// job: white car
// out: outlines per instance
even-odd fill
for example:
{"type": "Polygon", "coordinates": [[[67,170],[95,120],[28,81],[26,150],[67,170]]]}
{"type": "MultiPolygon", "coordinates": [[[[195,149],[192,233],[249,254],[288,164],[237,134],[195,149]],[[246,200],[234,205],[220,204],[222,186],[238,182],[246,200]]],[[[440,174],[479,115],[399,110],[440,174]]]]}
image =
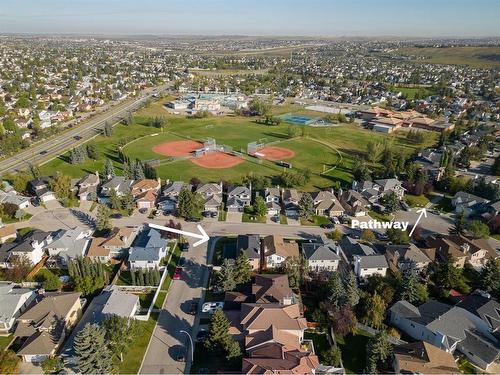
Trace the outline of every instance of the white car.
{"type": "Polygon", "coordinates": [[[224,302],[207,302],[202,305],[202,312],[205,313],[213,314],[217,309],[222,310],[224,306],[224,302]]]}

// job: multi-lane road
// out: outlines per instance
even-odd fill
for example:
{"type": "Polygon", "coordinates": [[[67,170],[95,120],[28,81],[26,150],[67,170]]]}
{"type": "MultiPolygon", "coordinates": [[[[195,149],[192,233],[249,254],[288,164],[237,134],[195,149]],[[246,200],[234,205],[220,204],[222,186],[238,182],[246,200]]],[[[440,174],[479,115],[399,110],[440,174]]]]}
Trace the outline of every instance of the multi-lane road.
{"type": "Polygon", "coordinates": [[[142,92],[139,98],[132,101],[129,100],[125,102],[112,107],[107,111],[96,116],[78,125],[68,129],[62,133],[52,138],[40,142],[8,158],[0,160],[0,174],[7,172],[12,172],[24,169],[30,164],[42,164],[58,156],[77,144],[82,143],[90,139],[100,133],[106,122],[111,123],[115,123],[124,117],[128,112],[137,110],[150,98],[158,92],[166,89],[169,85],[165,85],[156,88],[152,88],[142,92]]]}

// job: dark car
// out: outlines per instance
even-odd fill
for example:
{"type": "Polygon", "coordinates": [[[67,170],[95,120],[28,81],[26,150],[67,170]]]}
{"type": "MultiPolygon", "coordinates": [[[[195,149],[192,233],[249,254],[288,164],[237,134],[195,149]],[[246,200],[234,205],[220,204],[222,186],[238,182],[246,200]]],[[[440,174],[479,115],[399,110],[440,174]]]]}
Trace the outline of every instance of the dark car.
{"type": "Polygon", "coordinates": [[[189,222],[200,222],[201,220],[200,218],[194,217],[193,217],[186,218],[186,221],[189,222]]]}
{"type": "Polygon", "coordinates": [[[80,140],[83,138],[80,136],[74,136],[73,138],[76,140],[80,140]]]}
{"type": "Polygon", "coordinates": [[[207,218],[211,216],[211,212],[207,211],[204,211],[202,214],[203,216],[207,218]]]}
{"type": "Polygon", "coordinates": [[[115,213],[111,215],[111,218],[115,219],[119,219],[122,218],[122,214],[118,213],[115,213]]]}
{"type": "Polygon", "coordinates": [[[218,213],[216,212],[211,212],[210,215],[213,219],[214,218],[218,216],[218,213]]]}
{"type": "Polygon", "coordinates": [[[189,243],[187,242],[182,243],[180,244],[180,248],[182,252],[187,252],[189,249],[189,243]]]}
{"type": "Polygon", "coordinates": [[[140,210],[139,208],[139,213],[143,214],[147,213],[148,209],[147,211],[147,208],[141,208],[140,210]]]}
{"type": "Polygon", "coordinates": [[[179,351],[176,356],[176,361],[179,362],[185,362],[185,357],[184,352],[183,350],[179,350],[179,351]]]}
{"type": "Polygon", "coordinates": [[[334,224],[330,223],[325,223],[327,224],[321,224],[321,226],[320,227],[324,229],[334,229],[334,224]]]}
{"type": "Polygon", "coordinates": [[[44,150],[39,153],[40,155],[44,155],[48,153],[46,150],[44,150]]]}
{"type": "Polygon", "coordinates": [[[198,309],[198,303],[196,302],[192,302],[190,305],[189,310],[189,314],[191,315],[195,315],[197,313],[198,309]]]}
{"type": "Polygon", "coordinates": [[[198,333],[196,337],[196,341],[201,342],[205,341],[205,340],[207,337],[208,332],[206,330],[202,329],[198,332],[198,333]]]}
{"type": "Polygon", "coordinates": [[[177,265],[180,267],[184,266],[185,260],[186,259],[182,257],[180,258],[179,259],[177,265]]]}

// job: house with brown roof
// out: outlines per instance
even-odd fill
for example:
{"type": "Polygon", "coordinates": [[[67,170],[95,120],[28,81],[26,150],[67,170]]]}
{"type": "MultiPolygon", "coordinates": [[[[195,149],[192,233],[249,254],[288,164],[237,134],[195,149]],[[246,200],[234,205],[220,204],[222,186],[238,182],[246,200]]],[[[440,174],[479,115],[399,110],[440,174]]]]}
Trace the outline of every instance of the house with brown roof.
{"type": "Polygon", "coordinates": [[[87,253],[87,257],[103,262],[107,262],[112,258],[120,258],[125,255],[135,239],[137,233],[135,228],[125,227],[114,227],[108,237],[105,238],[101,237],[93,239],[87,253]]]}
{"type": "Polygon", "coordinates": [[[17,318],[17,326],[15,332],[15,336],[21,339],[23,343],[17,353],[26,362],[40,363],[49,357],[55,354],[72,328],[81,317],[82,308],[80,300],[80,293],[47,293],[36,297],[34,301],[27,310],[17,318]]]}
{"type": "Polygon", "coordinates": [[[270,235],[263,238],[261,242],[261,268],[278,268],[282,267],[286,258],[291,257],[299,257],[299,248],[297,243],[293,242],[286,241],[280,236],[270,235]]]}
{"type": "Polygon", "coordinates": [[[342,216],[345,211],[343,207],[337,199],[332,191],[327,190],[318,192],[312,194],[315,212],[318,215],[322,215],[330,217],[338,216],[342,216]]]}
{"type": "Polygon", "coordinates": [[[97,199],[97,190],[100,180],[98,172],[94,174],[89,174],[81,178],[76,184],[77,191],[77,195],[81,201],[92,201],[97,199]]]}
{"type": "Polygon", "coordinates": [[[17,232],[16,228],[12,225],[2,225],[0,221],[0,244],[2,244],[8,241],[9,240],[18,238],[17,237],[17,232]]]}
{"type": "Polygon", "coordinates": [[[396,374],[456,374],[461,374],[454,359],[453,355],[435,346],[423,341],[399,345],[394,347],[394,354],[393,367],[396,374]]]}
{"type": "Polygon", "coordinates": [[[134,182],[131,187],[131,193],[134,198],[139,209],[143,208],[150,209],[155,207],[155,203],[159,192],[160,191],[161,183],[160,179],[156,180],[148,179],[142,179],[134,182]]]}

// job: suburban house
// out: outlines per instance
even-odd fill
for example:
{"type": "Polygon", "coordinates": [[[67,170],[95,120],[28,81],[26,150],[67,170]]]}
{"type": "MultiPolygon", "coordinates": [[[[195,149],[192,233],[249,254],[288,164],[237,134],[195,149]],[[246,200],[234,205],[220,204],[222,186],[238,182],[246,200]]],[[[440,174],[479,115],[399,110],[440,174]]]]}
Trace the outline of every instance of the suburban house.
{"type": "Polygon", "coordinates": [[[3,225],[0,220],[0,244],[2,244],[10,240],[16,239],[17,237],[17,231],[14,225],[3,225]]]}
{"type": "Polygon", "coordinates": [[[5,335],[10,333],[14,328],[16,320],[26,309],[34,299],[36,295],[34,290],[22,288],[16,288],[14,284],[10,282],[0,282],[0,335],[5,335]]]}
{"type": "Polygon", "coordinates": [[[366,199],[372,204],[378,202],[379,199],[388,194],[394,193],[399,199],[403,198],[405,190],[402,185],[402,182],[394,178],[388,179],[382,179],[371,181],[353,181],[352,185],[352,189],[360,193],[366,199]]]}
{"type": "Polygon", "coordinates": [[[340,250],[336,243],[329,241],[326,243],[304,243],[302,246],[302,251],[303,255],[308,262],[309,268],[314,272],[332,272],[337,270],[340,262],[340,256],[339,254],[340,250]]]}
{"type": "Polygon", "coordinates": [[[342,257],[349,263],[352,263],[355,255],[362,256],[374,255],[375,253],[374,249],[369,246],[359,242],[355,239],[351,237],[347,236],[343,236],[341,240],[337,243],[340,248],[342,257]]]}
{"type": "Polygon", "coordinates": [[[355,217],[366,216],[371,206],[370,202],[360,193],[354,190],[350,189],[345,191],[339,191],[338,198],[346,213],[350,216],[355,217]]]}
{"type": "Polygon", "coordinates": [[[80,293],[48,293],[37,296],[27,310],[17,318],[17,326],[14,335],[24,341],[17,353],[26,362],[40,363],[49,357],[55,355],[70,330],[80,318],[82,309],[80,298],[80,293]]]}
{"type": "Polygon", "coordinates": [[[472,194],[461,191],[455,194],[451,201],[451,203],[454,208],[456,213],[463,213],[467,216],[484,207],[489,203],[489,200],[482,198],[472,194]]]}
{"type": "Polygon", "coordinates": [[[158,193],[161,187],[161,183],[159,179],[158,180],[146,179],[142,179],[134,182],[131,187],[131,193],[139,209],[145,208],[148,209],[154,208],[158,193]]]}
{"type": "Polygon", "coordinates": [[[476,269],[481,269],[488,260],[492,258],[494,259],[497,257],[495,249],[493,249],[486,239],[473,239],[460,235],[449,235],[447,236],[435,236],[429,237],[426,241],[428,246],[436,249],[436,253],[441,259],[445,259],[448,256],[452,256],[455,262],[455,267],[463,268],[466,262],[470,264],[476,269]]]}
{"type": "Polygon", "coordinates": [[[232,291],[226,292],[224,300],[225,304],[225,310],[240,310],[242,303],[258,303],[263,304],[276,303],[284,306],[298,303],[298,298],[290,287],[287,275],[281,274],[257,274],[250,290],[240,291],[232,291]]]}
{"type": "Polygon", "coordinates": [[[100,181],[98,171],[94,174],[89,174],[81,178],[76,184],[77,191],[77,195],[80,201],[93,201],[97,199],[98,188],[100,181]]]}
{"type": "Polygon", "coordinates": [[[256,271],[260,269],[260,261],[261,257],[260,252],[261,247],[260,240],[260,236],[256,234],[249,234],[245,235],[238,235],[236,245],[236,251],[238,256],[240,252],[244,252],[248,259],[253,271],[256,271]]]}
{"type": "Polygon", "coordinates": [[[46,232],[39,230],[35,230],[22,239],[15,247],[10,250],[11,256],[18,256],[27,258],[32,264],[37,264],[43,258],[44,252],[45,247],[49,245],[53,240],[53,236],[51,232],[46,232]]]}
{"type": "Polygon", "coordinates": [[[22,196],[14,192],[15,191],[5,192],[4,190],[0,190],[0,204],[8,204],[12,205],[16,207],[16,209],[25,209],[29,207],[30,205],[30,198],[22,196]]]}
{"type": "Polygon", "coordinates": [[[483,292],[476,291],[462,299],[457,305],[458,306],[470,312],[479,317],[487,323],[491,331],[498,336],[500,329],[500,303],[483,292]]]}
{"type": "Polygon", "coordinates": [[[412,243],[405,245],[387,245],[385,255],[389,266],[393,272],[401,272],[409,269],[422,270],[428,266],[431,262],[431,259],[414,244],[412,243]]]}
{"type": "Polygon", "coordinates": [[[227,196],[227,203],[226,205],[228,212],[242,212],[246,206],[250,206],[251,202],[251,190],[244,186],[238,186],[228,190],[227,196]]]}
{"type": "Polygon", "coordinates": [[[152,228],[147,228],[138,235],[133,247],[130,248],[129,257],[130,268],[133,270],[141,268],[159,268],[161,259],[167,255],[167,240],[163,239],[160,232],[152,228]]]}
{"type": "Polygon", "coordinates": [[[123,196],[130,193],[132,185],[134,181],[127,178],[123,176],[115,176],[105,182],[101,185],[101,190],[100,195],[105,199],[100,199],[106,202],[111,195],[113,190],[117,196],[123,196]]]}
{"type": "Polygon", "coordinates": [[[263,193],[263,196],[266,203],[267,210],[267,214],[271,216],[280,214],[281,208],[281,193],[279,188],[266,188],[263,193]]]}
{"type": "Polygon", "coordinates": [[[41,178],[33,180],[29,182],[29,191],[37,198],[39,202],[44,203],[57,199],[55,193],[50,189],[49,184],[49,179],[45,177],[41,177],[41,178]]]}
{"type": "Polygon", "coordinates": [[[286,258],[291,257],[299,257],[299,251],[298,244],[294,242],[287,242],[280,236],[270,235],[263,238],[261,242],[261,267],[265,269],[268,268],[279,268],[283,266],[286,258]]]}
{"type": "Polygon", "coordinates": [[[92,230],[80,227],[76,227],[69,230],[60,229],[53,237],[53,241],[46,246],[49,256],[58,263],[65,266],[72,260],[80,256],[83,257],[88,249],[91,239],[92,230]]]}
{"type": "Polygon", "coordinates": [[[208,184],[201,185],[197,188],[196,192],[202,196],[204,200],[204,211],[213,212],[218,212],[221,207],[223,199],[222,183],[218,184],[212,183],[206,183],[208,184]]]}
{"type": "Polygon", "coordinates": [[[178,198],[179,194],[184,187],[190,191],[193,188],[189,185],[181,181],[175,181],[173,182],[167,182],[167,185],[164,187],[161,200],[157,204],[157,208],[166,212],[175,212],[177,208],[178,198]]]}
{"type": "Polygon", "coordinates": [[[337,199],[332,191],[321,191],[312,194],[314,205],[316,215],[329,216],[327,217],[341,216],[344,214],[345,210],[337,199]]]}
{"type": "Polygon", "coordinates": [[[299,218],[299,202],[301,198],[302,194],[295,189],[284,189],[283,194],[283,202],[285,214],[288,217],[295,218],[299,218]]]}
{"type": "Polygon", "coordinates": [[[454,353],[456,349],[465,356],[474,364],[484,370],[488,370],[489,366],[500,358],[500,341],[491,332],[489,325],[478,316],[461,307],[448,305],[434,300],[431,300],[417,307],[406,301],[397,301],[389,310],[389,323],[413,338],[417,340],[422,340],[450,353],[454,353]]]}
{"type": "Polygon", "coordinates": [[[395,346],[393,350],[393,366],[395,374],[460,374],[461,372],[458,368],[453,355],[439,348],[424,341],[409,343],[395,346]]]}
{"type": "Polygon", "coordinates": [[[101,245],[108,239],[103,237],[92,237],[88,251],[86,257],[94,261],[98,261],[104,263],[111,261],[110,250],[101,245]]]}
{"type": "Polygon", "coordinates": [[[140,309],[140,304],[138,296],[119,289],[115,286],[106,286],[98,296],[94,297],[80,320],[73,330],[70,336],[66,342],[61,352],[61,356],[68,364],[73,365],[76,363],[73,348],[76,335],[88,324],[103,324],[106,319],[112,316],[118,316],[124,318],[134,318],[140,309]]]}
{"type": "Polygon", "coordinates": [[[385,277],[387,272],[388,266],[386,258],[384,255],[354,255],[353,259],[354,271],[355,275],[360,279],[364,279],[370,276],[375,275],[379,275],[385,277]]]}

